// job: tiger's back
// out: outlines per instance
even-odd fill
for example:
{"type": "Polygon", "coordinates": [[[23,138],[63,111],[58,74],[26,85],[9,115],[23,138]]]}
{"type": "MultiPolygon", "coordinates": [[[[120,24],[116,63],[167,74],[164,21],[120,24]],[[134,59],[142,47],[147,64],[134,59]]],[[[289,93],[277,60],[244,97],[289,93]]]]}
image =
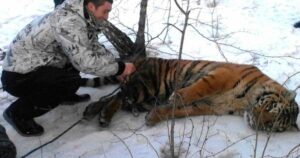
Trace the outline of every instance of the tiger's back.
{"type": "MultiPolygon", "coordinates": [[[[159,98],[161,100],[167,100],[174,91],[176,86],[177,86],[178,91],[185,103],[189,104],[202,98],[205,97],[217,95],[221,95],[228,91],[235,94],[235,98],[243,98],[255,84],[270,84],[279,91],[285,90],[282,86],[262,73],[257,67],[250,65],[246,65],[230,63],[210,61],[200,60],[183,60],[179,61],[175,59],[149,58],[136,61],[137,71],[129,80],[134,82],[128,82],[127,87],[137,87],[134,85],[139,84],[139,87],[145,87],[138,90],[144,93],[140,97],[148,98],[151,97],[159,98]],[[145,95],[150,92],[152,94],[145,95]],[[177,75],[176,72],[180,72],[177,75]]],[[[134,97],[138,100],[138,95],[134,97]]],[[[141,99],[144,101],[148,99],[141,99]]]]}

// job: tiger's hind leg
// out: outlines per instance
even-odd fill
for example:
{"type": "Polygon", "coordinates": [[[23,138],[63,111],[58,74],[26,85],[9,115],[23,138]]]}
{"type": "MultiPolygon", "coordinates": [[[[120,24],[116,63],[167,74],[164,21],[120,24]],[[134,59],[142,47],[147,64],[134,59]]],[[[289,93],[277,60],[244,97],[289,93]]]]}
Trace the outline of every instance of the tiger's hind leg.
{"type": "Polygon", "coordinates": [[[230,71],[230,69],[220,67],[195,81],[190,85],[186,87],[183,87],[177,90],[173,93],[169,99],[170,103],[175,101],[177,105],[189,105],[196,101],[197,101],[203,98],[227,91],[233,87],[235,83],[236,82],[232,82],[238,80],[233,72],[230,71]]]}
{"type": "Polygon", "coordinates": [[[173,113],[174,114],[174,118],[180,118],[189,116],[206,115],[212,115],[217,113],[213,110],[213,107],[209,105],[204,104],[202,105],[197,105],[181,106],[175,107],[173,111],[173,107],[171,105],[161,106],[154,108],[146,115],[146,125],[151,126],[152,126],[158,123],[158,122],[172,118],[173,113]]]}

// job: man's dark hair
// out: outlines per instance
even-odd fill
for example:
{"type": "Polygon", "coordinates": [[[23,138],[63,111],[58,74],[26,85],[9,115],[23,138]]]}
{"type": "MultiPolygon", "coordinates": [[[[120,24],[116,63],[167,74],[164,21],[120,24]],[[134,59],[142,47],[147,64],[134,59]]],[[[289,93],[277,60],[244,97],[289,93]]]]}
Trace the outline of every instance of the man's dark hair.
{"type": "Polygon", "coordinates": [[[104,2],[108,2],[112,4],[113,2],[113,0],[85,0],[84,3],[84,5],[86,5],[90,2],[92,2],[96,7],[100,6],[104,4],[104,2]]]}

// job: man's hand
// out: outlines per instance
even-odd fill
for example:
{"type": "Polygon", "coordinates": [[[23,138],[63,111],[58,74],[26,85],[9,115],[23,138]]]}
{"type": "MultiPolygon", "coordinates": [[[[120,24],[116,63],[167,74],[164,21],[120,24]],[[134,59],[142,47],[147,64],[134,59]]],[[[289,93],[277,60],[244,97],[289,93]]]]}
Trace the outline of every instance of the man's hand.
{"type": "Polygon", "coordinates": [[[128,76],[135,72],[136,70],[136,69],[133,63],[125,63],[125,68],[123,72],[120,76],[120,80],[123,81],[125,80],[126,76],[128,76]]]}

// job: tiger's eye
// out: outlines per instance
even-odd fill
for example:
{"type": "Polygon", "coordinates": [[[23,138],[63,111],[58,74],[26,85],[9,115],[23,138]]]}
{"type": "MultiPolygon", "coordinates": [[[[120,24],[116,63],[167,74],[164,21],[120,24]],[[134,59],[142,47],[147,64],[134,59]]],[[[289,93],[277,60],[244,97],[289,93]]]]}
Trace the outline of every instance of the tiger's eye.
{"type": "Polygon", "coordinates": [[[266,106],[266,111],[269,111],[273,108],[271,106],[266,106]]]}

